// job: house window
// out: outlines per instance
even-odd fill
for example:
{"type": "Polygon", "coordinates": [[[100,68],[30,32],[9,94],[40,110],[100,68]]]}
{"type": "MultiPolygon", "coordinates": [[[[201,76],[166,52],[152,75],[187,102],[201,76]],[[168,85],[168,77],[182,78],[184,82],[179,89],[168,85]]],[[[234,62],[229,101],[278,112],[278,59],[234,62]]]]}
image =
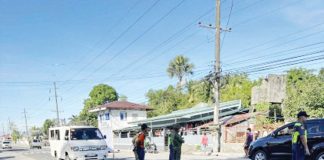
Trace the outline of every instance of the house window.
{"type": "Polygon", "coordinates": [[[53,139],[54,139],[54,130],[51,130],[50,133],[50,138],[53,139]]]}
{"type": "Polygon", "coordinates": [[[110,119],[108,111],[106,114],[105,112],[105,120],[109,120],[110,119]]]}
{"type": "Polygon", "coordinates": [[[120,112],[120,120],[127,120],[127,112],[120,112]]]}
{"type": "Polygon", "coordinates": [[[60,131],[59,130],[55,130],[55,138],[56,140],[60,140],[60,131]]]}

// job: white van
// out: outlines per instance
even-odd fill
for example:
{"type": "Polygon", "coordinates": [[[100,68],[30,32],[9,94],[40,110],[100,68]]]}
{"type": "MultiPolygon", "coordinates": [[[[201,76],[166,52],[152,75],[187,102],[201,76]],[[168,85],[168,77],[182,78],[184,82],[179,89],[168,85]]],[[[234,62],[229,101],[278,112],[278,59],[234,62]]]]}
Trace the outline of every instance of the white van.
{"type": "Polygon", "coordinates": [[[63,159],[68,160],[72,159],[75,160],[98,159],[106,159],[108,152],[107,145],[105,141],[105,137],[103,136],[98,128],[87,126],[64,126],[60,127],[54,127],[49,129],[49,141],[50,145],[51,155],[58,159],[63,159]]]}
{"type": "Polygon", "coordinates": [[[11,141],[9,140],[5,140],[1,142],[1,145],[2,149],[11,149],[12,147],[11,141]]]}

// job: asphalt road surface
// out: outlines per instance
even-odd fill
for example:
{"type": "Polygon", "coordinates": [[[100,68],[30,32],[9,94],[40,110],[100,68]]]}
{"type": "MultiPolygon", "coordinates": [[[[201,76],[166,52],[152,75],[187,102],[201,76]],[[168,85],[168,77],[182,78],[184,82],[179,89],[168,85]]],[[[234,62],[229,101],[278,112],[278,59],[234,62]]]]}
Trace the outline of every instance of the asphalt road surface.
{"type": "MultiPolygon", "coordinates": [[[[0,155],[0,160],[55,160],[50,154],[50,150],[48,147],[44,147],[41,149],[29,149],[28,147],[20,146],[14,146],[13,149],[9,149],[1,150],[0,155]]],[[[189,160],[248,160],[244,158],[243,159],[241,154],[237,154],[233,153],[234,154],[226,154],[219,156],[213,156],[191,155],[182,155],[182,159],[189,160]]],[[[118,153],[113,154],[115,155],[109,154],[108,160],[134,160],[132,151],[125,150],[118,153]]],[[[151,160],[167,160],[168,158],[168,153],[164,152],[156,154],[146,154],[146,158],[144,159],[151,160]]]]}

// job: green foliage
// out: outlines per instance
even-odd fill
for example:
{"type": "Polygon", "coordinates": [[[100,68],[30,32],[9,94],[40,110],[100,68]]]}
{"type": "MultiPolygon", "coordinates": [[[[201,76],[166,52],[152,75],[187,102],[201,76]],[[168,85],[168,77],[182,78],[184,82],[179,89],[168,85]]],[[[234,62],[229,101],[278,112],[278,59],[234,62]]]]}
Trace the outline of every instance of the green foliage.
{"type": "Polygon", "coordinates": [[[33,125],[30,129],[29,133],[30,133],[31,138],[34,137],[38,137],[42,135],[42,129],[38,127],[34,126],[33,125]]]}
{"type": "Polygon", "coordinates": [[[119,97],[119,101],[127,101],[128,97],[124,95],[120,95],[119,97]]]}
{"type": "Polygon", "coordinates": [[[49,128],[54,126],[55,124],[55,120],[47,119],[46,119],[43,124],[42,129],[42,131],[43,135],[48,136],[48,132],[49,128]]]}
{"type": "Polygon", "coordinates": [[[256,104],[255,107],[256,111],[258,112],[265,113],[269,111],[270,105],[271,104],[265,103],[258,103],[260,104],[256,104]]]}
{"type": "Polygon", "coordinates": [[[323,68],[318,75],[313,74],[311,70],[304,69],[300,68],[301,69],[292,69],[287,73],[286,98],[284,101],[284,107],[283,111],[285,118],[290,119],[294,119],[297,113],[302,110],[306,111],[313,117],[324,117],[324,91],[323,68]]]}
{"type": "Polygon", "coordinates": [[[223,85],[221,89],[221,101],[223,102],[240,99],[242,100],[242,105],[245,107],[249,107],[251,102],[251,92],[253,85],[254,87],[256,83],[255,83],[249,79],[247,74],[234,74],[226,76],[226,80],[223,85]]]}
{"type": "Polygon", "coordinates": [[[195,104],[196,103],[202,102],[211,103],[212,101],[213,94],[212,89],[212,84],[208,81],[204,80],[200,80],[198,81],[190,81],[187,85],[189,97],[189,103],[195,104]]]}
{"type": "Polygon", "coordinates": [[[16,143],[18,139],[19,140],[21,137],[21,135],[19,131],[15,128],[12,130],[11,136],[13,141],[16,143]]]}
{"type": "Polygon", "coordinates": [[[188,58],[183,56],[184,55],[178,55],[170,62],[168,68],[167,67],[167,72],[171,78],[176,77],[177,77],[179,81],[178,84],[180,85],[183,80],[184,76],[188,75],[193,74],[193,70],[194,66],[192,63],[189,63],[189,59],[188,58]]]}
{"type": "Polygon", "coordinates": [[[153,108],[155,110],[148,112],[148,117],[152,117],[160,115],[167,114],[173,111],[180,109],[187,108],[189,96],[188,95],[183,93],[179,90],[173,87],[174,86],[170,86],[165,90],[161,90],[163,89],[157,90],[149,90],[147,94],[146,95],[149,100],[148,102],[149,106],[153,108]]]}
{"type": "Polygon", "coordinates": [[[91,91],[88,98],[84,101],[84,107],[77,118],[74,118],[75,121],[84,122],[85,122],[91,125],[95,126],[99,125],[97,123],[97,116],[95,113],[91,113],[88,111],[99,105],[101,105],[107,102],[117,101],[118,99],[118,95],[115,89],[112,87],[108,85],[104,84],[100,84],[96,86],[94,86],[94,87],[91,91]]]}
{"type": "MultiPolygon", "coordinates": [[[[154,110],[148,113],[148,116],[151,117],[166,114],[179,109],[184,109],[195,105],[201,102],[208,103],[212,103],[213,92],[212,91],[213,86],[210,81],[204,80],[189,81],[184,90],[180,90],[171,86],[166,89],[154,90],[149,90],[146,95],[149,101],[149,106],[151,106],[154,110]]],[[[223,101],[228,101],[240,99],[242,100],[242,104],[247,107],[250,105],[251,95],[251,89],[256,84],[247,78],[249,77],[245,74],[235,74],[233,75],[228,75],[222,80],[221,99],[223,101]]]]}

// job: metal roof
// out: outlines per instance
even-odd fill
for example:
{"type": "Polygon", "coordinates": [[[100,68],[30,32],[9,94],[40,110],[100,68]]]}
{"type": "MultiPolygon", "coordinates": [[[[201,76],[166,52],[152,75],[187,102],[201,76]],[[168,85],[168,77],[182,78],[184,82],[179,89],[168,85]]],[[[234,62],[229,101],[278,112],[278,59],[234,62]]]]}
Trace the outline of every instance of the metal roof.
{"type": "MultiPolygon", "coordinates": [[[[194,121],[193,117],[198,115],[211,114],[212,114],[214,109],[211,105],[204,103],[200,103],[191,108],[175,111],[169,114],[150,118],[143,120],[138,121],[130,122],[130,124],[152,123],[156,122],[160,122],[173,120],[175,121],[179,120],[194,121]]],[[[220,106],[220,117],[228,115],[233,114],[241,110],[241,101],[239,100],[234,100],[236,101],[232,101],[221,103],[220,106]]]]}

